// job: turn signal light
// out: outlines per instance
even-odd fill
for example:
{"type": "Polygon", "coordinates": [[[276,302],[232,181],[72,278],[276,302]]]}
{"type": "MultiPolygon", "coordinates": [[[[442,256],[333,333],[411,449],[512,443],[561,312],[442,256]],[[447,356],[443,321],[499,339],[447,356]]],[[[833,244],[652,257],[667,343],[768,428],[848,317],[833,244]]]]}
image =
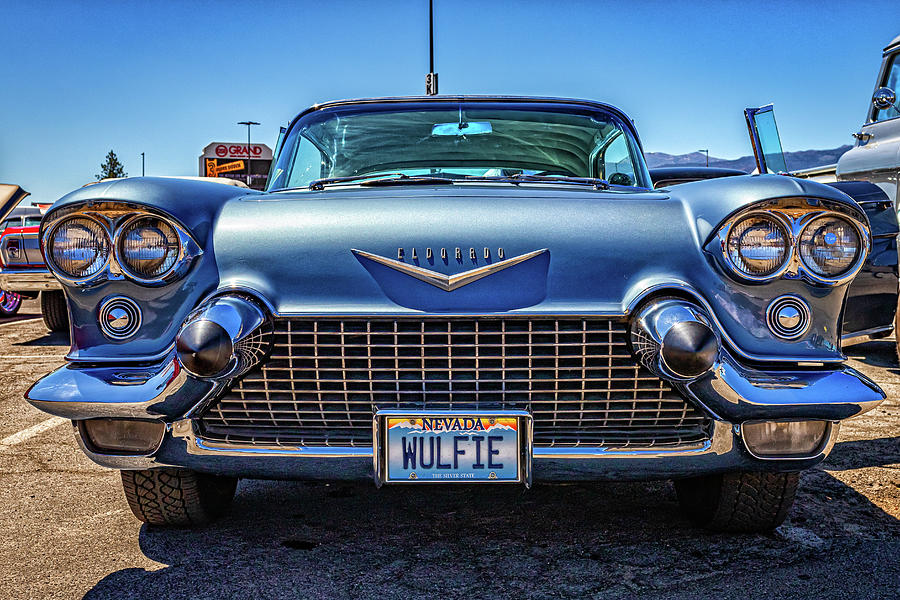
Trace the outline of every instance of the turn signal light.
{"type": "Polygon", "coordinates": [[[89,441],[97,450],[119,454],[148,454],[156,450],[162,439],[165,429],[165,424],[159,421],[151,420],[138,420],[99,418],[82,421],[80,424],[89,441]]]}
{"type": "Polygon", "coordinates": [[[788,456],[800,457],[813,455],[821,448],[828,432],[828,421],[793,421],[791,422],[766,422],[744,423],[741,428],[744,441],[749,451],[753,454],[761,457],[788,456]]]}

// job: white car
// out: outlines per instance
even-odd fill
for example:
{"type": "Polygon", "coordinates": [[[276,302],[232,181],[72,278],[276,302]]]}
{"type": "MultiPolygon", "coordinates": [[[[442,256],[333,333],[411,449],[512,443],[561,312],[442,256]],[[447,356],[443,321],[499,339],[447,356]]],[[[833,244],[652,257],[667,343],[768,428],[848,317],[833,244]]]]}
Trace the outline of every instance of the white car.
{"type": "Polygon", "coordinates": [[[870,181],[883,189],[896,206],[900,171],[900,107],[897,103],[896,92],[900,83],[900,35],[883,50],[883,60],[865,122],[857,133],[852,134],[856,141],[853,148],[841,156],[836,167],[837,180],[863,180],[870,181]]]}

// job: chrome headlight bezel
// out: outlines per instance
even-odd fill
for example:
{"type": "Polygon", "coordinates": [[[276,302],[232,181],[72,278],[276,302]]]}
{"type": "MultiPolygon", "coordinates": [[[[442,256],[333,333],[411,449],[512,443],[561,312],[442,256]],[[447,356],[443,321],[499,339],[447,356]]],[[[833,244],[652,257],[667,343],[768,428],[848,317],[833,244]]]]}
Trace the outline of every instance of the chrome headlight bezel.
{"type": "Polygon", "coordinates": [[[822,281],[828,282],[840,280],[845,277],[847,273],[851,272],[861,264],[860,258],[865,259],[863,251],[864,247],[864,240],[866,235],[854,221],[842,215],[830,213],[828,214],[822,214],[808,220],[799,232],[797,238],[797,245],[798,255],[805,269],[810,275],[815,277],[822,281]],[[818,273],[805,257],[803,250],[804,239],[812,226],[821,219],[831,219],[843,221],[849,225],[856,233],[858,244],[856,250],[856,255],[847,268],[831,276],[818,273]]]}
{"type": "Polygon", "coordinates": [[[800,198],[781,198],[764,201],[733,214],[716,229],[712,236],[719,248],[718,261],[732,277],[743,283],[757,284],[766,283],[779,279],[801,279],[816,285],[835,286],[852,280],[864,264],[871,245],[871,236],[864,213],[854,211],[852,207],[830,200],[804,197],[800,198]],[[780,268],[767,275],[757,276],[747,273],[731,260],[729,245],[730,234],[734,226],[753,216],[763,216],[781,224],[789,234],[789,249],[780,268]],[[839,218],[851,224],[858,234],[860,245],[857,256],[849,269],[833,277],[820,275],[806,265],[801,257],[800,242],[802,235],[810,224],[823,217],[839,218]]]}
{"type": "Polygon", "coordinates": [[[64,283],[82,287],[96,285],[105,281],[126,279],[143,286],[154,287],[165,285],[184,276],[194,259],[203,254],[202,250],[184,226],[170,216],[141,205],[111,201],[109,202],[92,202],[76,207],[61,210],[57,215],[51,214],[49,220],[42,224],[40,240],[48,268],[64,283]],[[109,249],[107,261],[99,271],[89,276],[81,278],[72,278],[53,264],[50,255],[52,236],[60,225],[74,218],[86,218],[100,224],[106,233],[109,249]],[[120,252],[120,239],[127,226],[142,218],[160,219],[173,229],[179,240],[178,254],[172,266],[158,277],[146,278],[128,268],[127,264],[122,260],[120,252]]]}
{"type": "Polygon", "coordinates": [[[87,214],[72,214],[58,220],[46,229],[43,242],[45,261],[49,270],[61,280],[68,283],[77,284],[94,280],[108,269],[113,256],[112,240],[108,224],[103,220],[87,214]],[[106,245],[105,259],[96,271],[80,277],[73,275],[57,265],[53,258],[52,243],[54,237],[61,227],[73,221],[90,221],[99,227],[103,235],[101,239],[106,245]]]}
{"type": "Polygon", "coordinates": [[[723,232],[724,243],[723,247],[726,259],[729,265],[739,276],[752,281],[768,281],[779,277],[790,265],[794,257],[795,247],[792,242],[791,225],[781,214],[768,211],[750,211],[745,213],[741,213],[738,218],[731,220],[727,225],[727,230],[723,232]],[[785,251],[780,265],[767,274],[756,274],[748,272],[739,266],[731,256],[731,240],[735,228],[748,219],[760,219],[770,221],[781,230],[785,245],[785,251]]]}
{"type": "Polygon", "coordinates": [[[190,240],[177,224],[168,219],[158,215],[147,213],[140,213],[124,219],[118,223],[112,241],[115,260],[123,272],[131,279],[141,284],[152,285],[170,280],[172,275],[183,262],[190,244],[190,240]],[[144,219],[158,220],[169,226],[175,234],[178,244],[176,256],[172,264],[164,271],[155,277],[146,277],[138,273],[123,256],[122,244],[130,226],[144,219]]]}

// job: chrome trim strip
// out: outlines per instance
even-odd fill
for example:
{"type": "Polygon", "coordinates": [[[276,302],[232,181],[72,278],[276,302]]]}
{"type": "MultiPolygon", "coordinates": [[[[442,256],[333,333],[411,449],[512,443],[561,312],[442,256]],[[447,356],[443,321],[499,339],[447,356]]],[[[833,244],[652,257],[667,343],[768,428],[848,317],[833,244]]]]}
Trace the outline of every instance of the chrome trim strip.
{"type": "Polygon", "coordinates": [[[882,339],[894,331],[894,325],[889,325],[869,329],[858,332],[843,335],[841,339],[842,347],[850,346],[878,339],[882,339]]]}
{"type": "Polygon", "coordinates": [[[388,267],[448,292],[453,291],[495,273],[550,251],[546,248],[453,275],[447,275],[425,268],[355,249],[351,249],[352,253],[388,267]]]}

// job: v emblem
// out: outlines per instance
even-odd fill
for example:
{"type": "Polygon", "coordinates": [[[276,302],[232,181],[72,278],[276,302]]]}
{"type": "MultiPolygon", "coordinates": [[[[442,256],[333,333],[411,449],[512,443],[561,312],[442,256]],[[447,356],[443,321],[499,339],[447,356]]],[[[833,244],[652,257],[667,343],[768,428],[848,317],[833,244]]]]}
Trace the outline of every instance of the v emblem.
{"type": "Polygon", "coordinates": [[[545,248],[498,262],[450,276],[428,269],[355,249],[350,249],[356,256],[365,258],[388,267],[446,291],[450,292],[485,277],[548,252],[550,251],[545,248]]]}

